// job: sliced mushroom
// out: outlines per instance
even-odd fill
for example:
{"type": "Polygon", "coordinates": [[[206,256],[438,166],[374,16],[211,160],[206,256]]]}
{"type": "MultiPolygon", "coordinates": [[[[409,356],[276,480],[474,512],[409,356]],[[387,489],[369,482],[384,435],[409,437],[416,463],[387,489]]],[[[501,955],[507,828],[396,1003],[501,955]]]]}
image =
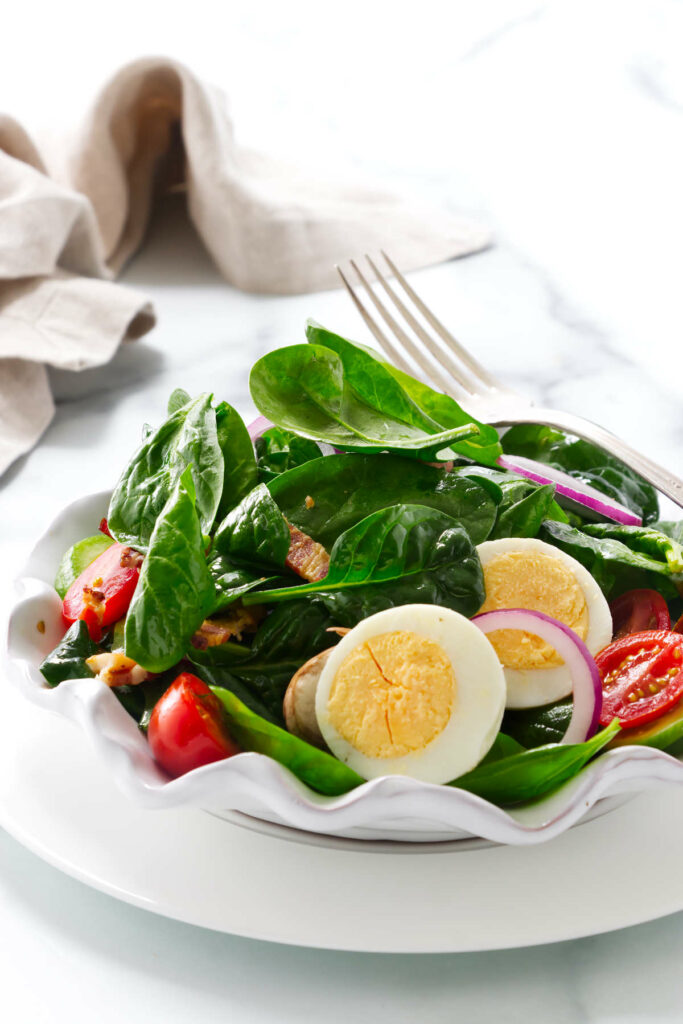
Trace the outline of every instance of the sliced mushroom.
{"type": "Polygon", "coordinates": [[[329,656],[334,648],[329,648],[309,659],[293,676],[286,691],[283,704],[283,711],[288,731],[315,746],[324,748],[325,744],[319,728],[315,711],[316,690],[322,670],[329,656]]]}

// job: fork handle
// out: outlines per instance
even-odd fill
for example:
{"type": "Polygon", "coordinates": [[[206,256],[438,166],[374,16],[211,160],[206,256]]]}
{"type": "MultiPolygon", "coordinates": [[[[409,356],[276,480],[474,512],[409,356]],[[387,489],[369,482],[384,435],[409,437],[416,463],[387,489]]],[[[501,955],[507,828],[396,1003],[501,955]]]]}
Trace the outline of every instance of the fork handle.
{"type": "Polygon", "coordinates": [[[600,426],[573,414],[549,409],[533,408],[527,416],[510,417],[495,424],[500,426],[512,423],[541,423],[580,437],[597,445],[619,459],[683,509],[683,481],[668,470],[640,453],[610,432],[600,426]]]}

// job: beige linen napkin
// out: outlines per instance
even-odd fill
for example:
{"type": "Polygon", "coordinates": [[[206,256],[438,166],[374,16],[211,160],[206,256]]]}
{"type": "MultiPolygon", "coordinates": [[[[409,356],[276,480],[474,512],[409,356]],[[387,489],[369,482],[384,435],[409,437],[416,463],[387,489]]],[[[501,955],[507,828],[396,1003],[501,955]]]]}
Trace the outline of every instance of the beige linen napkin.
{"type": "Polygon", "coordinates": [[[143,59],[123,68],[101,92],[63,168],[41,154],[23,128],[9,117],[0,115],[0,473],[35,443],[51,419],[54,409],[45,364],[77,371],[109,361],[121,341],[138,337],[154,326],[154,312],[144,296],[111,280],[142,244],[155,194],[172,188],[186,190],[189,216],[227,282],[247,291],[290,294],[336,286],[333,263],[359,253],[387,247],[401,267],[409,269],[477,251],[489,244],[489,236],[480,226],[367,187],[321,181],[235,144],[232,124],[221,94],[180,64],[164,59],[143,59]]]}

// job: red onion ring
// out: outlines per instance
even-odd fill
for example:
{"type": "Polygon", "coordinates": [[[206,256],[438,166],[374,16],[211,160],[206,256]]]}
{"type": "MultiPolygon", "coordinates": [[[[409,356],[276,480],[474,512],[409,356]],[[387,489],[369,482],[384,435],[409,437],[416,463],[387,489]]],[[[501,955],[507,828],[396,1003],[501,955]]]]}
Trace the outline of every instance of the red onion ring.
{"type": "Polygon", "coordinates": [[[594,735],[598,728],[602,704],[602,680],[594,659],[585,644],[569,627],[541,612],[523,609],[504,609],[476,615],[472,620],[485,634],[502,629],[517,629],[537,635],[551,645],[564,660],[571,675],[573,690],[573,708],[571,720],[561,743],[565,744],[582,742],[594,735]]]}
{"type": "Polygon", "coordinates": [[[499,457],[497,461],[499,466],[540,484],[555,484],[557,493],[575,504],[579,512],[584,514],[587,509],[596,515],[626,525],[642,526],[642,519],[626,507],[586,484],[557,469],[524,457],[504,455],[499,457]]]}
{"type": "Polygon", "coordinates": [[[247,428],[250,438],[254,442],[268,429],[274,425],[273,423],[263,416],[258,416],[247,428]]]}

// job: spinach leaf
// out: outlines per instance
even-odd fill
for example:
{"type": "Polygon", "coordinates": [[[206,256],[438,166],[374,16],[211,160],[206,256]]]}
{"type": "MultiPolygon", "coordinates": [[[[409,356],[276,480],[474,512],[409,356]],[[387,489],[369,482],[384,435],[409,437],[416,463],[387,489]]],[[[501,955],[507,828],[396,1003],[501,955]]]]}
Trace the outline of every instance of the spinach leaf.
{"type": "Polygon", "coordinates": [[[254,713],[229,690],[219,687],[212,687],[212,691],[221,702],[225,711],[230,734],[242,749],[267,755],[282,764],[303,782],[319,793],[332,796],[343,794],[362,784],[364,780],[351,769],[333,756],[312,746],[254,713]]]}
{"type": "Polygon", "coordinates": [[[481,767],[511,756],[515,755],[524,751],[525,747],[512,737],[503,732],[499,732],[486,756],[480,762],[477,768],[481,767]]]}
{"type": "Polygon", "coordinates": [[[235,508],[231,510],[216,531],[213,548],[214,556],[224,556],[229,564],[250,567],[283,568],[290,545],[290,532],[286,521],[265,484],[258,484],[235,508]]]}
{"type": "Polygon", "coordinates": [[[567,731],[573,710],[573,699],[569,697],[544,706],[515,710],[506,710],[502,726],[503,731],[521,744],[524,748],[532,748],[551,743],[559,743],[567,731]]]}
{"type": "Polygon", "coordinates": [[[307,338],[310,344],[326,347],[337,353],[342,361],[345,378],[354,393],[377,412],[387,414],[397,420],[430,431],[450,429],[474,422],[479,428],[479,434],[471,439],[450,446],[455,453],[485,464],[494,465],[502,451],[496,429],[475,419],[466,412],[449,396],[433,390],[424,384],[383,361],[377,353],[327,330],[312,320],[308,320],[306,330],[307,338]]]}
{"type": "MultiPolygon", "coordinates": [[[[540,531],[540,538],[557,546],[575,558],[589,570],[607,598],[611,599],[630,589],[649,588],[657,590],[666,598],[674,598],[678,595],[677,585],[682,579],[679,573],[673,573],[671,566],[664,556],[658,558],[637,549],[635,535],[628,535],[631,546],[627,546],[623,539],[627,535],[609,536],[609,531],[601,537],[603,524],[593,524],[580,530],[563,523],[546,521],[540,531]],[[598,527],[598,535],[592,533],[598,527]]],[[[648,534],[650,530],[633,527],[632,530],[648,534]]]]}
{"type": "Polygon", "coordinates": [[[217,439],[223,458],[223,479],[222,490],[215,518],[219,522],[247,495],[258,482],[258,473],[254,448],[247,429],[242,419],[235,409],[226,402],[220,402],[216,408],[217,439]]]}
{"type": "Polygon", "coordinates": [[[137,723],[144,732],[147,730],[154,706],[172,683],[177,674],[176,670],[159,675],[140,684],[119,686],[112,688],[112,691],[127,712],[137,723]]]}
{"type": "MultiPolygon", "coordinates": [[[[352,388],[346,379],[341,358],[329,348],[317,345],[296,345],[273,351],[260,359],[251,370],[250,387],[253,400],[260,412],[280,427],[288,429],[313,440],[321,440],[349,450],[374,451],[390,450],[420,458],[433,458],[452,443],[477,435],[480,429],[470,420],[444,431],[424,417],[420,426],[409,420],[398,419],[388,411],[377,411],[376,404],[370,404],[352,388]]],[[[380,363],[375,363],[377,372],[392,380],[380,363]]]]}
{"type": "Polygon", "coordinates": [[[323,592],[328,596],[338,591],[378,584],[405,583],[412,576],[422,577],[437,574],[436,578],[451,577],[448,585],[457,587],[461,576],[466,581],[465,602],[475,612],[483,601],[483,577],[478,557],[466,532],[450,515],[423,506],[399,504],[373,513],[341,535],[332,549],[328,573],[324,579],[316,582],[263,591],[245,596],[244,605],[275,602],[323,592]]]}
{"type": "Polygon", "coordinates": [[[109,527],[115,539],[146,552],[157,519],[186,466],[192,464],[192,476],[196,491],[197,510],[203,532],[209,534],[220,501],[223,485],[223,460],[217,437],[216,414],[211,404],[211,395],[206,394],[179,408],[143,442],[118,482],[111,499],[108,515],[109,527]]]}
{"type": "Polygon", "coordinates": [[[85,569],[89,565],[113,543],[112,539],[104,534],[99,533],[76,543],[65,553],[60,562],[55,578],[54,586],[62,601],[71,585],[85,569]]]}
{"type": "MultiPolygon", "coordinates": [[[[217,672],[226,672],[236,679],[268,709],[270,717],[277,722],[282,722],[282,703],[285,691],[293,675],[310,657],[338,643],[338,634],[328,631],[335,621],[322,604],[312,600],[300,600],[277,607],[264,621],[254,637],[251,648],[246,648],[233,644],[223,644],[203,651],[190,648],[187,655],[197,666],[217,672]]],[[[223,682],[218,675],[212,682],[232,688],[230,682],[223,682]]],[[[239,691],[235,691],[249,706],[254,706],[239,691]]]]}
{"type": "Polygon", "coordinates": [[[167,416],[170,416],[191,401],[191,397],[188,392],[181,388],[177,388],[170,395],[167,405],[167,416]]]}
{"type": "Polygon", "coordinates": [[[182,474],[159,516],[150,539],[149,551],[143,563],[138,583],[126,618],[125,635],[125,650],[127,655],[151,672],[161,672],[176,664],[183,656],[191,638],[210,610],[214,600],[214,586],[205,561],[202,533],[196,511],[192,472],[189,466],[182,474]]]}
{"type": "Polygon", "coordinates": [[[332,615],[336,625],[352,628],[362,620],[377,612],[407,604],[433,604],[448,607],[468,617],[476,614],[484,600],[484,589],[479,560],[475,553],[474,558],[464,554],[462,560],[449,564],[447,559],[441,567],[426,570],[396,581],[352,587],[318,595],[317,599],[332,615]]]}
{"type": "Polygon", "coordinates": [[[247,569],[235,566],[226,556],[219,555],[209,562],[209,570],[215,586],[215,597],[211,614],[227,607],[248,592],[265,584],[274,582],[278,577],[270,576],[256,575],[247,569]]]}
{"type": "Polygon", "coordinates": [[[674,576],[683,574],[683,549],[680,543],[653,527],[641,527],[609,523],[587,524],[582,529],[590,536],[601,538],[611,538],[619,541],[635,552],[639,552],[666,565],[674,576]]]}
{"type": "Polygon", "coordinates": [[[471,771],[450,783],[453,787],[464,789],[499,805],[510,805],[535,799],[548,793],[576,775],[586,763],[606,745],[621,730],[617,719],[588,741],[576,744],[552,744],[504,757],[491,763],[481,764],[471,771]]]}
{"type": "Polygon", "coordinates": [[[275,725],[283,725],[282,703],[284,697],[268,676],[260,676],[246,683],[223,666],[197,663],[193,668],[194,673],[213,689],[218,688],[229,691],[253,712],[275,725]]]}
{"type": "Polygon", "coordinates": [[[487,539],[496,517],[495,501],[480,484],[455,470],[451,472],[395,455],[345,454],[319,458],[283,474],[269,483],[270,492],[288,521],[329,549],[341,534],[373,512],[400,503],[421,505],[439,510],[451,516],[464,527],[475,545],[487,539]]]}
{"type": "Polygon", "coordinates": [[[618,501],[640,516],[645,524],[656,520],[658,513],[658,500],[656,490],[636,473],[611,454],[590,443],[546,426],[534,424],[521,424],[513,427],[504,434],[502,444],[506,453],[515,454],[542,462],[563,471],[618,501]]]}
{"type": "Polygon", "coordinates": [[[258,464],[258,478],[260,482],[269,482],[287,471],[321,457],[321,450],[316,442],[279,427],[274,427],[264,432],[256,441],[255,445],[258,464]]]}
{"type": "Polygon", "coordinates": [[[659,521],[652,524],[652,529],[656,530],[664,534],[680,545],[683,545],[683,521],[659,521]]]}
{"type": "Polygon", "coordinates": [[[545,518],[568,523],[569,517],[554,498],[554,485],[542,485],[507,471],[497,470],[488,467],[470,466],[457,467],[458,473],[474,481],[487,490],[497,505],[497,517],[490,534],[490,540],[506,536],[537,536],[541,523],[545,518]],[[550,495],[547,488],[552,488],[550,495]]]}
{"type": "Polygon", "coordinates": [[[87,625],[82,619],[73,623],[57,646],[45,659],[39,668],[48,685],[53,687],[68,679],[73,679],[93,677],[95,675],[86,664],[86,659],[98,652],[98,646],[90,637],[87,625]]]}
{"type": "Polygon", "coordinates": [[[499,513],[492,535],[492,539],[508,537],[536,537],[543,521],[549,517],[554,498],[555,489],[553,485],[544,485],[537,487],[525,496],[516,501],[499,513]]]}

